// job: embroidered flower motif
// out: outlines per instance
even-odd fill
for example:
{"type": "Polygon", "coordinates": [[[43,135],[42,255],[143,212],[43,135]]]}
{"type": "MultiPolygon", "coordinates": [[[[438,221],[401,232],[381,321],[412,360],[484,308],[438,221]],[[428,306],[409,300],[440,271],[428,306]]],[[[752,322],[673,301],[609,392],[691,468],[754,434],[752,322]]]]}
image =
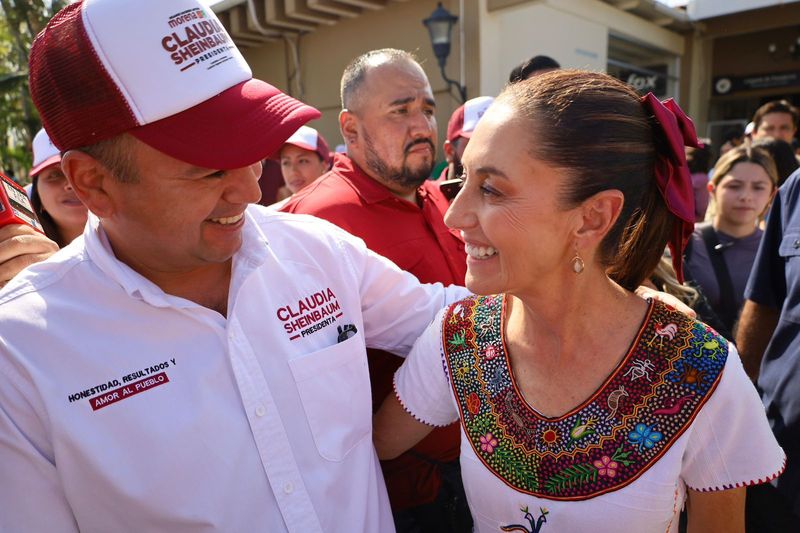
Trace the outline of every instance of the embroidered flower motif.
{"type": "Polygon", "coordinates": [[[495,358],[499,355],[499,352],[495,346],[490,344],[485,349],[483,355],[486,360],[491,360],[495,358]]]}
{"type": "Polygon", "coordinates": [[[609,456],[603,455],[600,460],[596,460],[593,462],[594,466],[598,469],[598,474],[602,476],[606,476],[612,478],[616,476],[616,471],[619,466],[617,462],[612,460],[609,456]]]}
{"type": "Polygon", "coordinates": [[[479,397],[474,391],[468,395],[466,402],[468,411],[474,415],[478,413],[480,406],[481,402],[479,397]]]}
{"type": "Polygon", "coordinates": [[[485,436],[480,437],[480,443],[481,450],[489,454],[493,453],[494,449],[498,446],[498,442],[491,432],[487,432],[485,436]]]}
{"type": "Polygon", "coordinates": [[[652,449],[656,443],[662,440],[663,434],[654,430],[655,425],[650,426],[640,423],[635,426],[635,430],[630,432],[628,437],[631,444],[638,445],[639,452],[643,452],[643,448],[652,449]]]}

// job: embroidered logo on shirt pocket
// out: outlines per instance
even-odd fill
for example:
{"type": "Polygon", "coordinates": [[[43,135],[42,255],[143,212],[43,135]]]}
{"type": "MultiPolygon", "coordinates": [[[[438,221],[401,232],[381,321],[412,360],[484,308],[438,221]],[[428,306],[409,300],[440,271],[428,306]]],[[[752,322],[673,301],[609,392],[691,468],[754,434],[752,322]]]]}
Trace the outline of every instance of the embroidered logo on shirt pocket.
{"type": "Polygon", "coordinates": [[[310,429],[320,455],[329,461],[342,461],[352,449],[371,433],[371,394],[366,349],[361,335],[357,335],[337,344],[289,361],[290,366],[310,429]]]}

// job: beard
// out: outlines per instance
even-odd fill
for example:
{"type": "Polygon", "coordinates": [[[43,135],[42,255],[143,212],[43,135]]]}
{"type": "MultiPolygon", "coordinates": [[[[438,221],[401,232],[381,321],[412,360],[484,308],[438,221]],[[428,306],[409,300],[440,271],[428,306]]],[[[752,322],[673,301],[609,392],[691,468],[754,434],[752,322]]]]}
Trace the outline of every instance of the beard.
{"type": "Polygon", "coordinates": [[[408,150],[416,144],[423,143],[430,144],[435,155],[435,148],[430,140],[426,139],[410,143],[404,150],[403,164],[399,167],[392,167],[383,159],[375,148],[370,136],[364,131],[366,166],[384,181],[394,183],[405,189],[413,190],[419,187],[431,176],[435,158],[431,157],[429,164],[424,162],[415,167],[409,165],[407,159],[408,150]]]}

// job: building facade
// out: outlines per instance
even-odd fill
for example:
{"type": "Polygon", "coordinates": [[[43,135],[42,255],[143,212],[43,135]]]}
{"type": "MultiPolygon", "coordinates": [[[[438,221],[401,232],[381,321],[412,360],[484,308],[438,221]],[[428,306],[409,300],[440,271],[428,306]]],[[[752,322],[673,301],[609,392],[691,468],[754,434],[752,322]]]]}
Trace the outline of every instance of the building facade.
{"type": "MultiPolygon", "coordinates": [[[[717,140],[727,128],[744,126],[760,103],[782,97],[800,105],[800,0],[690,0],[685,2],[644,0],[444,0],[442,6],[460,18],[452,32],[452,43],[444,74],[465,86],[468,97],[497,94],[507,81],[510,70],[525,59],[540,54],[551,56],[565,67],[605,71],[633,85],[638,90],[676,99],[695,120],[699,135],[717,140]]],[[[340,109],[338,84],[344,67],[353,57],[374,48],[393,47],[415,52],[426,71],[437,99],[437,116],[442,140],[449,114],[461,103],[456,90],[449,90],[441,74],[423,21],[436,9],[436,0],[222,0],[213,7],[253,68],[254,74],[319,108],[324,115],[315,125],[333,145],[340,143],[337,118],[340,109]]]]}

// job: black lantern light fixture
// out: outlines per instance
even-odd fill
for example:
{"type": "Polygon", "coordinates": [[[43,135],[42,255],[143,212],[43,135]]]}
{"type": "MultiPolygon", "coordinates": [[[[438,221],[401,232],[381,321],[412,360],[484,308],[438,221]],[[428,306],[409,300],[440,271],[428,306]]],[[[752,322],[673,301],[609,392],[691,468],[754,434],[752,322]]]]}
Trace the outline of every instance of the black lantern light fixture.
{"type": "Polygon", "coordinates": [[[437,7],[429,17],[422,21],[429,33],[434,53],[438,61],[442,77],[448,84],[448,86],[455,86],[459,93],[462,103],[466,101],[466,88],[455,81],[448,78],[445,71],[446,62],[450,52],[451,42],[451,31],[454,24],[458,21],[458,17],[453,15],[443,7],[439,1],[437,7]]]}

